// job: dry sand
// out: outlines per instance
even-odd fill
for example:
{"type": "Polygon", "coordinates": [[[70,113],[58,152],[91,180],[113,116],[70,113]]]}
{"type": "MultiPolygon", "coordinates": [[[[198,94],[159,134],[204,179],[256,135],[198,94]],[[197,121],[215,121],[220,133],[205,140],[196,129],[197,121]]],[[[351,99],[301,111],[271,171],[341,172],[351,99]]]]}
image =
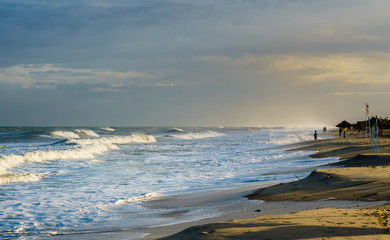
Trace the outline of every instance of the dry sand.
{"type": "MultiPolygon", "coordinates": [[[[346,138],[339,138],[307,142],[295,147],[299,150],[315,150],[319,152],[311,156],[315,158],[332,157],[340,157],[340,162],[326,166],[331,168],[319,169],[313,172],[306,178],[294,182],[281,184],[259,189],[248,197],[252,199],[264,200],[268,202],[297,201],[309,201],[325,199],[339,200],[352,200],[367,201],[390,200],[390,132],[384,132],[384,136],[380,138],[380,156],[373,154],[369,139],[362,133],[348,133],[346,138]]],[[[164,239],[390,239],[390,205],[363,209],[346,209],[328,208],[304,211],[290,214],[264,216],[242,220],[235,220],[192,227],[164,239]]]]}
{"type": "Polygon", "coordinates": [[[346,239],[390,239],[388,218],[390,214],[389,210],[355,209],[318,209],[284,215],[278,215],[255,218],[243,220],[236,220],[225,222],[211,224],[189,228],[177,234],[163,239],[249,239],[346,239]]]}

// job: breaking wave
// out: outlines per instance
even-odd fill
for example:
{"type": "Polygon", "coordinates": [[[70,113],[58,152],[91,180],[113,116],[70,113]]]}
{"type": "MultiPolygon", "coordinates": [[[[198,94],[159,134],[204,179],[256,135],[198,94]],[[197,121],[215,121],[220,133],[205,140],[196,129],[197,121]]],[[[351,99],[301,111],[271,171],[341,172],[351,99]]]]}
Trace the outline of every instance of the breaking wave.
{"type": "MultiPolygon", "coordinates": [[[[74,143],[75,148],[65,150],[45,151],[26,152],[26,153],[18,155],[5,155],[0,158],[0,177],[5,178],[12,178],[15,176],[9,170],[26,162],[41,162],[60,159],[62,160],[85,159],[89,159],[108,151],[118,149],[118,144],[145,143],[155,142],[157,140],[152,136],[140,134],[132,134],[128,136],[119,136],[94,139],[75,139],[71,138],[66,140],[66,143],[74,143]]],[[[2,180],[2,182],[6,182],[6,180],[2,180]]]]}
{"type": "Polygon", "coordinates": [[[218,137],[225,136],[225,134],[216,132],[214,131],[206,131],[208,132],[192,133],[176,135],[166,135],[169,137],[180,139],[198,139],[214,137],[218,137]]]}
{"type": "Polygon", "coordinates": [[[92,130],[84,129],[75,129],[75,132],[81,137],[99,137],[99,135],[92,130]]]}
{"type": "Polygon", "coordinates": [[[0,185],[7,184],[17,183],[28,182],[32,182],[39,181],[42,177],[44,175],[40,174],[31,174],[33,173],[25,174],[16,174],[8,173],[10,174],[6,174],[0,175],[0,185]]]}
{"type": "Polygon", "coordinates": [[[311,135],[306,133],[301,133],[303,134],[289,134],[281,138],[273,139],[269,142],[270,144],[281,145],[286,145],[301,142],[312,140],[312,136],[311,135]]]}
{"type": "Polygon", "coordinates": [[[100,127],[101,130],[107,131],[111,131],[112,132],[116,130],[110,127],[100,127]]]}
{"type": "Polygon", "coordinates": [[[97,133],[92,130],[86,129],[76,129],[73,131],[61,131],[59,130],[51,132],[50,135],[54,137],[67,138],[72,138],[89,137],[93,137],[97,138],[100,137],[97,133]]]}
{"type": "Polygon", "coordinates": [[[49,134],[54,137],[67,138],[80,138],[80,136],[74,132],[70,131],[54,131],[49,134]]]}
{"type": "Polygon", "coordinates": [[[70,143],[74,143],[82,147],[80,149],[88,149],[92,153],[96,154],[100,154],[109,150],[118,149],[116,145],[133,143],[149,143],[154,142],[157,140],[152,136],[140,134],[132,134],[128,136],[119,136],[109,137],[94,139],[68,139],[67,142],[70,143]]]}
{"type": "Polygon", "coordinates": [[[168,130],[166,131],[168,132],[182,132],[185,130],[178,128],[172,128],[168,130]]]}

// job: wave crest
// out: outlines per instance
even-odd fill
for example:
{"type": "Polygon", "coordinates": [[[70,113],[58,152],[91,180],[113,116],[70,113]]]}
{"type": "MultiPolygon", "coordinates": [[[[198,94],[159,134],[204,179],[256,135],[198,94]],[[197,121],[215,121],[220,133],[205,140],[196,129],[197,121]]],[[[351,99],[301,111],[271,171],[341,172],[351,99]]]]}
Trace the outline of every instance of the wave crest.
{"type": "Polygon", "coordinates": [[[306,133],[301,133],[303,134],[289,134],[281,138],[276,139],[272,139],[269,143],[271,144],[280,145],[286,145],[301,142],[308,141],[312,139],[312,136],[306,133]]]}
{"type": "Polygon", "coordinates": [[[168,135],[168,137],[170,137],[180,139],[200,139],[214,137],[218,137],[225,136],[225,134],[216,132],[214,131],[206,131],[208,132],[192,133],[176,135],[168,135]]]}
{"type": "Polygon", "coordinates": [[[119,136],[94,139],[72,139],[72,138],[65,140],[69,143],[74,143],[76,147],[71,149],[50,151],[43,151],[27,152],[23,154],[15,155],[5,155],[0,158],[0,175],[12,174],[9,170],[26,162],[41,162],[60,159],[62,160],[85,159],[89,159],[108,151],[118,149],[118,144],[143,143],[148,143],[157,141],[154,137],[142,134],[132,134],[129,136],[119,136]]]}
{"type": "Polygon", "coordinates": [[[17,183],[28,182],[32,182],[39,181],[42,177],[44,175],[40,174],[31,174],[33,173],[25,174],[16,174],[8,173],[10,174],[6,174],[0,175],[0,185],[7,184],[17,183]]]}
{"type": "Polygon", "coordinates": [[[77,134],[78,135],[81,137],[100,137],[99,135],[92,130],[86,129],[75,129],[75,131],[77,134]]]}
{"type": "Polygon", "coordinates": [[[80,138],[80,136],[74,132],[70,131],[63,131],[57,130],[59,131],[54,131],[49,134],[54,137],[69,138],[80,138]]]}
{"type": "Polygon", "coordinates": [[[92,130],[88,129],[76,129],[73,131],[63,131],[59,130],[51,132],[50,135],[54,137],[66,138],[70,138],[77,139],[81,137],[93,137],[97,138],[100,137],[97,133],[92,130]]]}
{"type": "Polygon", "coordinates": [[[100,127],[101,130],[107,131],[111,131],[112,132],[116,130],[110,127],[100,127]]]}
{"type": "Polygon", "coordinates": [[[172,128],[168,130],[166,131],[168,132],[182,132],[185,130],[178,128],[172,128]]]}

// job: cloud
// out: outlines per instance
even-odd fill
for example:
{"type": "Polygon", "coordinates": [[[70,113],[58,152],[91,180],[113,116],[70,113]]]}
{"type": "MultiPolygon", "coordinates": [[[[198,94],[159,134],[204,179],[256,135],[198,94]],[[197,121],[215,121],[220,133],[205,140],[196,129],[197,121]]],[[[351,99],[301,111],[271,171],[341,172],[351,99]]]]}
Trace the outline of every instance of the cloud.
{"type": "Polygon", "coordinates": [[[320,31],[317,33],[319,38],[317,39],[323,41],[325,40],[329,42],[339,42],[350,43],[362,41],[370,41],[385,40],[384,36],[379,35],[375,34],[375,35],[364,34],[339,30],[328,28],[329,29],[324,29],[320,31]]]}
{"type": "Polygon", "coordinates": [[[105,82],[110,83],[114,86],[119,87],[124,85],[122,84],[130,85],[132,84],[145,85],[147,81],[153,81],[156,77],[157,73],[134,72],[135,71],[120,72],[107,70],[91,69],[70,68],[52,64],[28,64],[26,65],[19,65],[0,69],[0,82],[21,84],[26,88],[33,86],[38,87],[43,86],[48,87],[56,84],[77,83],[83,82],[84,83],[94,83],[105,82]]]}
{"type": "Polygon", "coordinates": [[[306,83],[314,84],[319,83],[336,82],[341,85],[357,85],[355,84],[385,86],[390,85],[390,53],[382,53],[373,52],[369,53],[358,53],[336,54],[331,54],[320,56],[290,55],[281,56],[270,64],[276,71],[280,71],[290,75],[306,83]]]}
{"type": "Polygon", "coordinates": [[[361,96],[368,95],[390,95],[390,92],[383,91],[380,91],[376,92],[336,92],[330,95],[339,96],[348,96],[363,95],[361,96]]]}
{"type": "Polygon", "coordinates": [[[161,87],[173,87],[176,85],[173,83],[162,83],[160,82],[158,83],[154,86],[161,87]]]}
{"type": "Polygon", "coordinates": [[[312,84],[333,83],[339,86],[364,85],[375,86],[390,86],[390,53],[368,52],[357,52],[355,53],[325,54],[317,55],[287,54],[247,55],[242,57],[236,58],[217,56],[205,56],[196,58],[197,61],[222,67],[227,71],[232,73],[239,71],[239,74],[250,73],[254,76],[262,77],[266,76],[270,79],[284,79],[290,82],[294,82],[304,84],[312,84]]]}
{"type": "MultiPolygon", "coordinates": [[[[136,119],[136,124],[146,124],[144,119],[150,119],[149,124],[162,124],[161,116],[165,116],[165,123],[195,124],[201,122],[205,124],[227,121],[232,125],[246,121],[253,123],[262,118],[275,119],[279,110],[281,119],[285,119],[286,112],[294,110],[290,115],[324,109],[327,105],[352,104],[362,97],[375,99],[375,93],[382,92],[381,98],[386,98],[389,84],[390,54],[388,25],[390,2],[381,0],[330,1],[288,0],[118,0],[114,1],[96,0],[0,0],[0,83],[4,88],[1,95],[3,103],[9,103],[8,110],[15,112],[14,119],[27,119],[34,114],[29,109],[47,108],[61,116],[66,115],[67,120],[76,122],[80,119],[95,121],[98,115],[108,122],[116,120],[124,124],[130,119],[136,119]],[[22,117],[18,115],[19,109],[30,112],[22,117]],[[57,105],[67,109],[67,114],[62,114],[57,105]],[[353,102],[348,94],[356,96],[353,102]],[[296,112],[296,106],[300,106],[302,110],[296,112]]],[[[47,113],[46,117],[48,125],[53,117],[47,113]]]]}

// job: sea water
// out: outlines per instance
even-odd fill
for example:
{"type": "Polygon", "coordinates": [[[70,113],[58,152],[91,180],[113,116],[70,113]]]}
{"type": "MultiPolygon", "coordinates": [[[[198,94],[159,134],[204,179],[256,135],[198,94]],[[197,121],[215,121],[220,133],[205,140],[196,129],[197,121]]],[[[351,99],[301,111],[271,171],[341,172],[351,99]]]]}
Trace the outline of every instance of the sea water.
{"type": "Polygon", "coordinates": [[[287,145],[313,139],[313,129],[275,128],[225,128],[221,127],[207,128],[202,127],[168,128],[163,127],[133,128],[104,127],[54,128],[4,127],[0,129],[0,237],[31,239],[54,236],[140,229],[202,219],[220,214],[228,208],[242,204],[251,204],[250,201],[238,196],[226,200],[225,210],[221,209],[221,202],[213,204],[211,200],[206,203],[196,202],[196,206],[164,207],[147,207],[146,202],[157,199],[164,199],[177,195],[188,196],[227,189],[289,181],[307,176],[310,172],[288,173],[295,169],[302,169],[336,161],[336,158],[312,159],[307,155],[313,152],[301,151],[289,151],[287,145]]]}

